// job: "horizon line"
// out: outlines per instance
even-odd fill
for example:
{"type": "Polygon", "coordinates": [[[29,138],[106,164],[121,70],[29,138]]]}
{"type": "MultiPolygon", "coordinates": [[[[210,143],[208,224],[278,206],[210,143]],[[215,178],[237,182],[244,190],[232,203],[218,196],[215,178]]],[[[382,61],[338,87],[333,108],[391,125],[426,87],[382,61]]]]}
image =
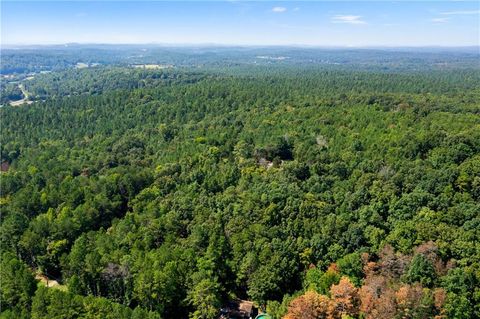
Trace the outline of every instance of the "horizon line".
{"type": "Polygon", "coordinates": [[[66,46],[77,45],[84,46],[93,45],[116,46],[152,46],[175,47],[192,47],[196,46],[209,47],[288,47],[328,48],[480,48],[480,44],[447,45],[443,44],[425,44],[421,45],[403,44],[396,45],[380,44],[353,45],[343,44],[334,44],[330,45],[326,44],[303,44],[299,43],[283,44],[269,44],[227,43],[203,42],[199,43],[191,42],[179,43],[157,42],[147,42],[127,43],[117,42],[119,43],[109,42],[60,42],[56,43],[0,43],[0,48],[5,47],[16,47],[36,46],[40,47],[57,46],[66,46]]]}

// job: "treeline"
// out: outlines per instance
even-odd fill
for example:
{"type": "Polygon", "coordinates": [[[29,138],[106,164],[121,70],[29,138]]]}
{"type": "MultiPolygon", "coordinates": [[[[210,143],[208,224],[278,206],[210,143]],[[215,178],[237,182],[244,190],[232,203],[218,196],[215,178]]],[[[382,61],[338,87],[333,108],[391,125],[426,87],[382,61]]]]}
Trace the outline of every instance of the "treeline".
{"type": "Polygon", "coordinates": [[[1,159],[11,165],[1,176],[1,210],[0,247],[14,266],[2,268],[9,283],[1,286],[3,311],[13,317],[22,315],[34,318],[87,317],[108,312],[123,317],[143,316],[215,318],[223,303],[233,297],[253,299],[258,305],[266,305],[274,317],[298,318],[298,313],[313,312],[313,317],[424,318],[443,316],[450,318],[474,318],[480,315],[478,224],[480,207],[480,133],[478,71],[431,73],[425,75],[316,71],[299,74],[284,68],[284,75],[252,71],[253,75],[165,71],[131,73],[159,84],[145,87],[123,87],[107,69],[49,75],[48,81],[61,76],[57,98],[19,108],[6,107],[2,109],[1,159]],[[27,269],[34,269],[53,277],[68,287],[68,292],[36,287],[27,269]],[[73,87],[92,88],[90,82],[103,78],[106,82],[96,95],[64,96],[73,87]],[[11,289],[21,281],[23,289],[11,289]]]}
{"type": "Polygon", "coordinates": [[[461,70],[478,69],[479,54],[477,48],[432,48],[404,49],[400,48],[390,49],[333,49],[311,48],[269,47],[169,47],[150,45],[83,45],[74,44],[43,46],[21,46],[14,48],[6,47],[1,50],[2,58],[0,65],[0,74],[22,74],[45,71],[59,71],[74,68],[77,63],[123,66],[134,64],[163,64],[174,65],[178,67],[204,67],[223,68],[227,67],[248,66],[251,70],[258,66],[292,66],[315,67],[319,65],[336,69],[341,68],[353,68],[357,70],[374,70],[378,72],[389,72],[445,70],[461,70]]]}
{"type": "MultiPolygon", "coordinates": [[[[399,106],[398,100],[402,99],[402,107],[408,107],[413,101],[407,94],[428,94],[423,99],[429,101],[428,93],[442,94],[447,97],[477,98],[476,91],[480,77],[476,70],[467,70],[391,73],[366,71],[352,73],[351,67],[339,67],[332,68],[319,66],[306,68],[292,65],[284,65],[273,67],[258,66],[254,68],[242,66],[228,67],[208,67],[193,72],[189,69],[181,68],[160,70],[154,70],[118,67],[100,67],[69,70],[44,74],[38,74],[23,83],[32,100],[43,100],[47,98],[59,98],[80,95],[97,95],[118,90],[130,90],[182,84],[192,84],[198,81],[209,79],[217,86],[221,83],[236,85],[247,80],[261,86],[266,86],[272,82],[280,95],[292,91],[303,96],[313,95],[322,96],[334,97],[333,103],[348,99],[354,103],[380,104],[386,107],[399,106]],[[296,81],[300,81],[302,85],[292,84],[296,81]],[[332,89],[337,93],[332,95],[332,89]],[[469,92],[467,97],[464,92],[469,92]]],[[[17,82],[1,85],[2,100],[4,104],[23,96],[17,82]]],[[[296,97],[289,95],[290,101],[296,97]]],[[[223,86],[221,90],[228,90],[223,86]]]]}
{"type": "Polygon", "coordinates": [[[159,71],[130,68],[106,67],[97,67],[90,69],[77,69],[38,75],[33,79],[24,83],[27,91],[31,93],[33,99],[40,99],[64,97],[84,94],[91,95],[96,95],[117,90],[131,90],[141,88],[150,88],[165,85],[172,85],[184,83],[193,83],[205,77],[206,74],[189,72],[188,74],[181,71],[159,71]]]}
{"type": "Polygon", "coordinates": [[[108,65],[116,63],[128,56],[128,54],[122,50],[116,50],[94,47],[70,45],[56,45],[58,46],[36,47],[28,46],[10,49],[6,48],[1,50],[2,58],[0,65],[0,74],[19,74],[36,73],[44,71],[59,71],[75,67],[77,63],[84,63],[88,64],[97,63],[104,65],[108,65]]]}

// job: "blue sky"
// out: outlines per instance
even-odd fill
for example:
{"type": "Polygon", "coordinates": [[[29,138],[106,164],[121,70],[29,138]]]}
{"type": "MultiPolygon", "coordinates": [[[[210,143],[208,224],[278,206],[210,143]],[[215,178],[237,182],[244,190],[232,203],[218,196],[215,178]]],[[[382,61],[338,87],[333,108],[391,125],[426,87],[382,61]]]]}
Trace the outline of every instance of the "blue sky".
{"type": "Polygon", "coordinates": [[[456,46],[479,45],[480,2],[476,1],[341,1],[305,1],[301,2],[287,1],[276,2],[262,1],[249,2],[243,1],[152,1],[140,2],[118,1],[51,1],[1,1],[1,26],[2,44],[48,44],[74,42],[85,43],[142,43],[197,44],[275,45],[356,46],[456,46]]]}

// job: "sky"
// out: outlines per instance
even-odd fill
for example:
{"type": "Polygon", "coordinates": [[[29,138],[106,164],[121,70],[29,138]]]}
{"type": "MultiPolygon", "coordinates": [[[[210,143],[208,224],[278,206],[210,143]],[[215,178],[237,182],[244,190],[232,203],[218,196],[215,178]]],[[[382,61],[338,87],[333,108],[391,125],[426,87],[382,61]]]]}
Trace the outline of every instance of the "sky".
{"type": "Polygon", "coordinates": [[[266,45],[351,46],[480,46],[480,1],[358,1],[279,1],[275,2],[263,1],[96,1],[28,1],[1,0],[1,41],[2,45],[13,44],[110,43],[123,44],[141,43],[176,44],[266,45]]]}

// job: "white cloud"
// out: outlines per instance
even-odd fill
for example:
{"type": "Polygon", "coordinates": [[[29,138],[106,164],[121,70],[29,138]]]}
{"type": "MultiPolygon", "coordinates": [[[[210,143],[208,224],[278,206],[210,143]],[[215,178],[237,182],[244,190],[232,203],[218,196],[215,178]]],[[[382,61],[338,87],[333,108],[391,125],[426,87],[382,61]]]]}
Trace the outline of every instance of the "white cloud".
{"type": "Polygon", "coordinates": [[[448,19],[450,18],[435,18],[431,19],[432,22],[439,23],[444,23],[450,20],[448,19]]]}
{"type": "Polygon", "coordinates": [[[442,12],[439,14],[446,15],[476,15],[480,14],[480,10],[466,10],[462,11],[454,11],[442,12]]]}
{"type": "Polygon", "coordinates": [[[296,7],[292,10],[296,12],[300,10],[300,8],[298,7],[296,7]]]}
{"type": "Polygon", "coordinates": [[[282,13],[287,11],[287,8],[283,7],[280,7],[276,6],[278,7],[273,7],[272,10],[272,12],[278,13],[282,13]]]}
{"type": "Polygon", "coordinates": [[[449,21],[449,18],[434,18],[430,20],[432,21],[430,22],[437,23],[445,23],[449,21]]]}
{"type": "Polygon", "coordinates": [[[360,18],[362,18],[362,16],[350,15],[335,15],[334,17],[333,15],[331,22],[334,23],[338,23],[357,24],[366,24],[366,22],[360,18]]]}

